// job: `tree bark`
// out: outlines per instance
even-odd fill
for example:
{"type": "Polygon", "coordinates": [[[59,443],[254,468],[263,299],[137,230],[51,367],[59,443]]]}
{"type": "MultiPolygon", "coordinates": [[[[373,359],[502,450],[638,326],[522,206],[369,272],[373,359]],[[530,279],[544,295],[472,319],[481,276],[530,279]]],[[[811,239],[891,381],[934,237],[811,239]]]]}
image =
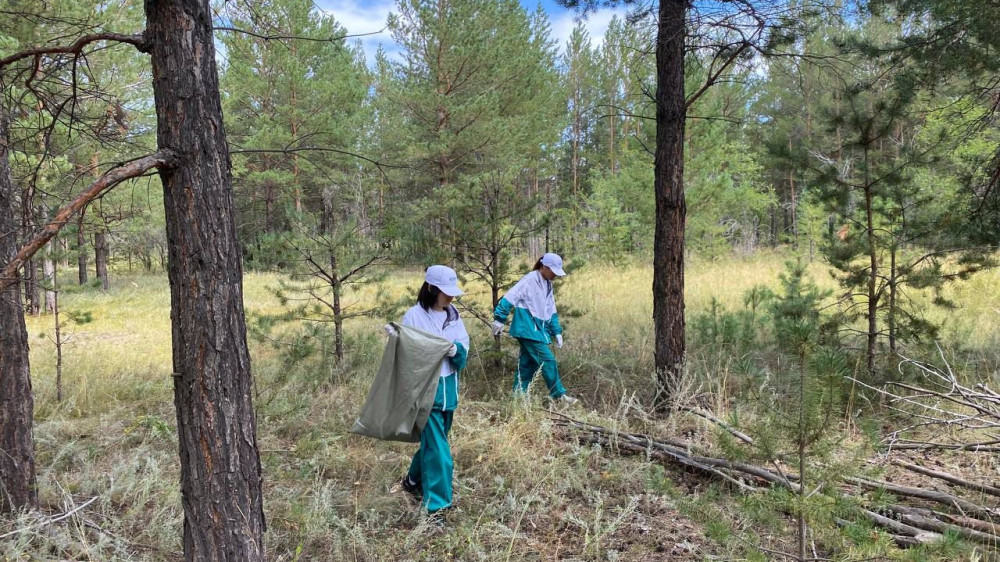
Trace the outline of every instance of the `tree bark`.
{"type": "Polygon", "coordinates": [[[329,279],[332,297],[332,312],[334,320],[335,357],[338,365],[342,363],[344,358],[343,313],[341,304],[342,282],[339,271],[337,255],[337,245],[333,242],[336,238],[337,219],[332,199],[333,193],[325,193],[323,198],[324,214],[324,229],[330,238],[330,242],[328,259],[330,268],[329,279]]]}
{"type": "MultiPolygon", "coordinates": [[[[55,311],[55,294],[54,290],[55,264],[53,257],[55,250],[58,246],[58,240],[54,240],[46,248],[42,262],[43,279],[44,285],[43,291],[44,295],[43,308],[43,312],[47,313],[55,311]]],[[[44,205],[42,208],[42,216],[43,222],[48,223],[49,219],[48,210],[44,205]]]]}
{"type": "Polygon", "coordinates": [[[78,281],[81,286],[88,284],[88,263],[84,216],[84,212],[82,210],[78,220],[77,240],[78,281]]]}
{"type": "Polygon", "coordinates": [[[108,274],[108,255],[109,253],[107,241],[107,233],[102,230],[98,230],[94,235],[95,265],[95,270],[97,278],[101,281],[102,290],[107,291],[110,289],[110,282],[108,274]]]}
{"type": "Polygon", "coordinates": [[[169,248],[168,275],[171,292],[174,385],[180,452],[182,501],[185,515],[183,544],[186,561],[263,561],[265,522],[261,497],[262,477],[251,392],[252,383],[243,304],[241,249],[236,238],[230,160],[223,124],[212,30],[212,15],[208,0],[146,0],[147,38],[151,49],[158,146],[175,151],[181,159],[175,168],[161,170],[169,248]]]}
{"type": "Polygon", "coordinates": [[[63,341],[61,331],[58,295],[58,270],[54,265],[51,290],[52,296],[52,308],[55,332],[56,360],[56,376],[57,402],[61,402],[63,398],[62,372],[63,358],[62,349],[63,341]]]}
{"type": "Polygon", "coordinates": [[[867,294],[867,322],[868,326],[866,350],[866,367],[869,375],[874,380],[876,372],[876,351],[878,332],[877,320],[879,295],[877,286],[879,277],[878,258],[875,236],[873,193],[873,187],[870,177],[868,145],[866,140],[863,159],[864,171],[864,186],[866,225],[866,240],[869,263],[867,294]]]}
{"type": "Polygon", "coordinates": [[[52,257],[52,248],[50,247],[47,251],[43,261],[43,278],[45,283],[43,309],[45,313],[54,312],[55,308],[55,293],[53,289],[55,272],[55,263],[52,257]]]}
{"type": "Polygon", "coordinates": [[[683,183],[683,147],[685,123],[684,60],[687,3],[683,0],[660,0],[656,52],[657,79],[656,100],[656,120],[657,124],[654,175],[656,214],[654,243],[653,316],[655,336],[655,364],[659,386],[657,403],[659,411],[669,411],[669,401],[681,374],[685,356],[684,290],[684,234],[686,210],[683,183]]]}
{"type": "MultiPolygon", "coordinates": [[[[29,365],[29,347],[21,299],[21,288],[16,279],[0,291],[0,514],[37,506],[34,454],[32,430],[33,404],[29,365]]],[[[5,264],[12,260],[17,250],[17,225],[15,211],[15,192],[9,168],[7,116],[4,108],[0,104],[0,264],[5,264]]]]}

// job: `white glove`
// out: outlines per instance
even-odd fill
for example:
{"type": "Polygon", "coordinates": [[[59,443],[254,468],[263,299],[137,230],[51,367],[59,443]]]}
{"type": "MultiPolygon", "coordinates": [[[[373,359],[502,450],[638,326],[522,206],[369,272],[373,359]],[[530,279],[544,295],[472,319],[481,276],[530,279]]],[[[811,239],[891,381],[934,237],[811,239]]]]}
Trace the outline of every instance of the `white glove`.
{"type": "Polygon", "coordinates": [[[503,330],[504,324],[498,321],[494,321],[492,327],[492,332],[493,336],[500,336],[503,330]]]}
{"type": "Polygon", "coordinates": [[[563,346],[563,338],[562,334],[555,335],[556,339],[556,346],[561,349],[563,346]]]}
{"type": "Polygon", "coordinates": [[[458,349],[456,344],[452,344],[452,345],[447,354],[447,357],[454,357],[457,355],[458,349]]]}
{"type": "Polygon", "coordinates": [[[395,335],[397,331],[395,327],[391,324],[386,324],[384,327],[385,332],[390,336],[395,335]]]}

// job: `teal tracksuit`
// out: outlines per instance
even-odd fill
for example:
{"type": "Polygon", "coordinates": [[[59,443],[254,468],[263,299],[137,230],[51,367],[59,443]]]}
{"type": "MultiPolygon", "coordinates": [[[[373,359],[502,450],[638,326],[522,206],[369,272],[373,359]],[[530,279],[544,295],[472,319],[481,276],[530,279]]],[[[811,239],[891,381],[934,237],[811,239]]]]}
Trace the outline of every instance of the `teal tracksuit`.
{"type": "MultiPolygon", "coordinates": [[[[435,401],[427,422],[421,433],[420,447],[412,459],[408,473],[410,479],[421,484],[423,495],[422,503],[430,513],[451,506],[453,497],[453,475],[454,465],[448,438],[452,424],[454,411],[458,401],[458,372],[453,375],[440,378],[435,401]]],[[[467,351],[461,343],[456,342],[458,352],[455,357],[450,359],[456,370],[460,371],[464,368],[467,358],[467,351]]]]}
{"type": "Polygon", "coordinates": [[[451,506],[453,499],[453,482],[454,464],[448,440],[454,413],[458,403],[459,375],[467,363],[469,336],[455,307],[450,307],[440,324],[438,316],[423,310],[418,305],[409,310],[401,323],[424,329],[453,341],[458,349],[455,357],[446,358],[454,372],[446,376],[440,376],[433,406],[426,424],[421,433],[420,447],[412,458],[408,473],[410,480],[420,484],[423,495],[422,503],[427,510],[432,513],[451,506]]]}
{"type": "Polygon", "coordinates": [[[552,340],[563,331],[556,311],[551,282],[545,280],[538,271],[532,271],[520,280],[499,302],[494,311],[494,320],[504,324],[513,311],[513,318],[509,334],[520,342],[520,352],[519,363],[513,386],[515,391],[526,391],[535,374],[540,370],[548,388],[550,397],[558,398],[567,393],[560,380],[557,360],[549,347],[552,340]]]}

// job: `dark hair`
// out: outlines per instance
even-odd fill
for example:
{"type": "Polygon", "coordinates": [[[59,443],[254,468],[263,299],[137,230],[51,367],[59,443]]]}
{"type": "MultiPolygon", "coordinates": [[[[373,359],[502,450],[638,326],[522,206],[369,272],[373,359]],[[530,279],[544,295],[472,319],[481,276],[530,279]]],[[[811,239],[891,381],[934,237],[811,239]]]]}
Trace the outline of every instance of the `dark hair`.
{"type": "Polygon", "coordinates": [[[441,292],[439,288],[426,282],[424,282],[418,294],[418,304],[425,310],[429,310],[436,304],[438,297],[441,292]]]}
{"type": "Polygon", "coordinates": [[[543,266],[541,257],[539,258],[535,265],[534,264],[533,271],[535,271],[540,270],[543,266]]]}

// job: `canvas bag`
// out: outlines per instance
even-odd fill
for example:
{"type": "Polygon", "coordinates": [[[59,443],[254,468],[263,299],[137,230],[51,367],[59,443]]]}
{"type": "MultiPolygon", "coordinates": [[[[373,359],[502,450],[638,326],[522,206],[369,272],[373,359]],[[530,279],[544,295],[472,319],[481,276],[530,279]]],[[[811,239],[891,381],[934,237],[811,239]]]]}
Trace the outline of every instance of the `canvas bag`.
{"type": "Polygon", "coordinates": [[[396,333],[389,336],[380,365],[360,414],[350,432],[383,440],[410,442],[420,442],[420,434],[426,423],[433,405],[440,375],[441,365],[452,345],[450,341],[417,328],[391,323],[396,329],[396,333]]]}

